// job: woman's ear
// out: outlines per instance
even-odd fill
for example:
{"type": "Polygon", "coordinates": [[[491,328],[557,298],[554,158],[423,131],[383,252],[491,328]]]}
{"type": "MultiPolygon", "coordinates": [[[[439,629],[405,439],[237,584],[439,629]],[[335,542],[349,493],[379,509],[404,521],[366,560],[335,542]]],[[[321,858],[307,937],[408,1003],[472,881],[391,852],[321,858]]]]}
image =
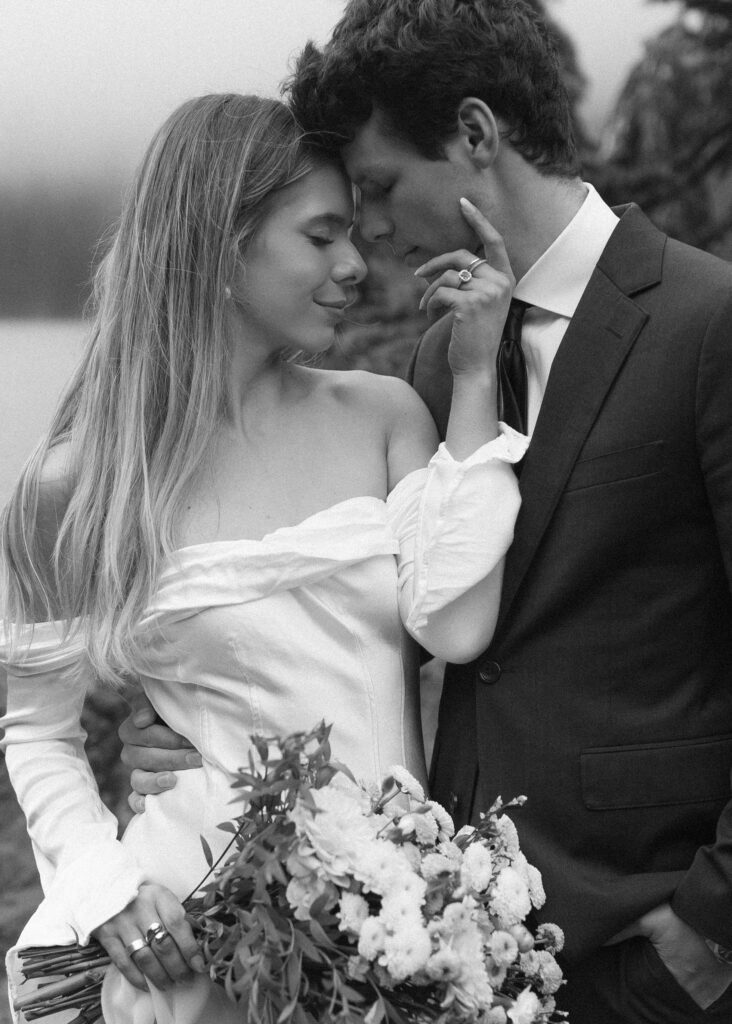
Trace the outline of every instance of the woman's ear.
{"type": "Polygon", "coordinates": [[[501,138],[496,120],[490,107],[483,101],[474,97],[466,97],[460,103],[457,116],[458,124],[458,143],[471,161],[481,168],[489,167],[494,163],[499,149],[501,138]]]}

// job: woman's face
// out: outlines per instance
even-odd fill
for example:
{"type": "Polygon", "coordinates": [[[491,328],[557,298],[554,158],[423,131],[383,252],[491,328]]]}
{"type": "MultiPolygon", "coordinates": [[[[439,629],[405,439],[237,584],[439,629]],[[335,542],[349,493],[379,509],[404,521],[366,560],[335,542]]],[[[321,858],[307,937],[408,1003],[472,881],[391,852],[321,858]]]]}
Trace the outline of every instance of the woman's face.
{"type": "Polygon", "coordinates": [[[240,315],[247,340],[271,352],[293,347],[308,353],[324,352],[333,342],[337,326],[343,322],[346,308],[355,300],[356,286],[365,276],[366,266],[349,238],[353,215],[352,191],[347,178],[337,167],[323,161],[300,180],[286,187],[275,199],[273,207],[246,251],[236,293],[240,315]]]}

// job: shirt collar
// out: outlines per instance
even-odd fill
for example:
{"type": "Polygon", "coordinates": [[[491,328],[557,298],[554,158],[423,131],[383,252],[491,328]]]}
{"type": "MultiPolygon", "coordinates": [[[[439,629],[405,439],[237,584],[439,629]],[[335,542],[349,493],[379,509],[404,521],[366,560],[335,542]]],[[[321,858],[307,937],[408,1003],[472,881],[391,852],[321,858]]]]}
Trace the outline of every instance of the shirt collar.
{"type": "Polygon", "coordinates": [[[515,288],[515,297],[531,305],[568,318],[573,316],[598,261],[619,219],[590,184],[586,184],[587,194],[582,205],[568,225],[520,280],[515,288]]]}

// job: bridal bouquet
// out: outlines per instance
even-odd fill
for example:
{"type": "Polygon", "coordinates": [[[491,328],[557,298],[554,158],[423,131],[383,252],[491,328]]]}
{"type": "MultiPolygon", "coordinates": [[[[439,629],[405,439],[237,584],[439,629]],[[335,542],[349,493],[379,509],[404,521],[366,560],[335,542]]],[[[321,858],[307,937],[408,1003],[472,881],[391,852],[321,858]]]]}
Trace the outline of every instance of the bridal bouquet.
{"type": "MultiPolygon", "coordinates": [[[[402,767],[394,766],[378,788],[371,790],[359,785],[346,767],[330,760],[329,728],[322,724],[310,732],[269,739],[254,737],[248,770],[241,772],[235,784],[245,798],[245,814],[221,827],[233,833],[231,843],[216,865],[204,842],[211,873],[185,905],[211,974],[233,1001],[242,1003],[242,1019],[262,1024],[378,1024],[386,1019],[394,1024],[462,1024],[531,1024],[560,1020],[553,998],[563,979],[553,954],[560,949],[564,938],[558,926],[539,926],[531,950],[519,925],[545,898],[539,872],[525,860],[513,822],[502,811],[523,802],[522,797],[504,806],[499,799],[475,828],[465,827],[455,835],[452,820],[440,805],[427,799],[419,783],[402,767]]],[[[67,996],[65,1006],[80,1006],[79,996],[67,996]]]]}

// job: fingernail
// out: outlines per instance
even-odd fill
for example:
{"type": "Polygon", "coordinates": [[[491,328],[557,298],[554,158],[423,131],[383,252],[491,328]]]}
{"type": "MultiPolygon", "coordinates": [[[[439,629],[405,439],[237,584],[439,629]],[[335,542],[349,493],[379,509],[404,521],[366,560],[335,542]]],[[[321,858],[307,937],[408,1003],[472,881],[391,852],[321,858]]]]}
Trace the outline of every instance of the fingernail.
{"type": "Polygon", "coordinates": [[[135,802],[135,813],[139,814],[144,813],[145,809],[145,796],[139,796],[135,802]]]}
{"type": "Polygon", "coordinates": [[[202,767],[202,759],[201,755],[197,752],[192,752],[185,755],[185,762],[187,766],[194,767],[202,767]]]}
{"type": "Polygon", "coordinates": [[[421,265],[421,266],[417,268],[414,272],[414,276],[422,276],[424,269],[425,265],[421,265]]]}
{"type": "Polygon", "coordinates": [[[197,954],[191,960],[191,965],[194,971],[201,973],[206,973],[206,966],[203,959],[201,955],[197,954]]]}
{"type": "Polygon", "coordinates": [[[158,775],[156,781],[159,786],[165,788],[171,788],[175,785],[176,781],[174,776],[170,773],[163,773],[165,774],[158,775]]]}
{"type": "Polygon", "coordinates": [[[461,205],[464,209],[471,211],[477,209],[466,197],[461,197],[459,201],[461,205]]]}
{"type": "Polygon", "coordinates": [[[144,709],[134,713],[133,718],[133,723],[138,727],[144,727],[151,724],[153,720],[153,718],[150,711],[144,709]]]}

